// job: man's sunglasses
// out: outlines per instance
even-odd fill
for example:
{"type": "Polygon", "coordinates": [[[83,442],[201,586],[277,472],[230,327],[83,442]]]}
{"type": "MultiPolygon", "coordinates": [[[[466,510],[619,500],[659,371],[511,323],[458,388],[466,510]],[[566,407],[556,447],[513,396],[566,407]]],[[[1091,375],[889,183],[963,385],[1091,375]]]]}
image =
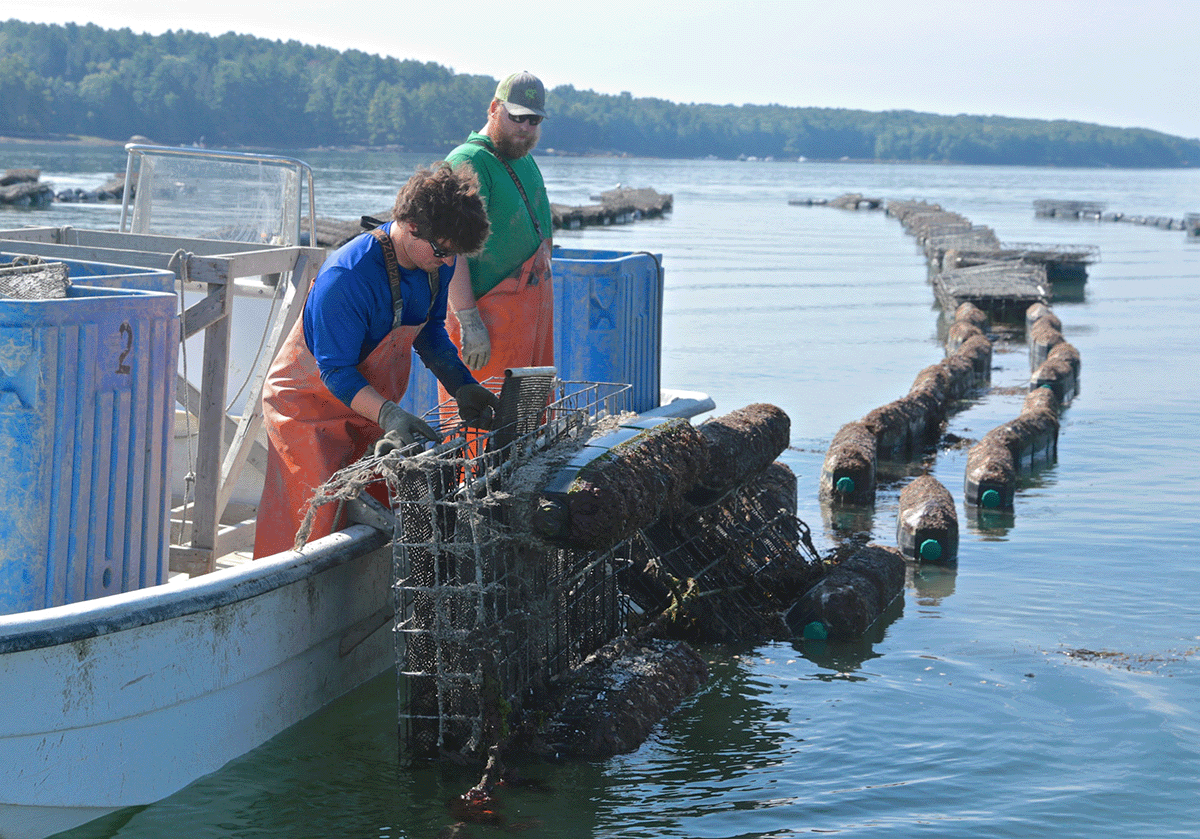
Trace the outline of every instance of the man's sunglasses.
{"type": "Polygon", "coordinates": [[[444,249],[432,240],[426,240],[430,247],[434,257],[440,260],[443,260],[452,255],[452,253],[444,249]]]}
{"type": "Polygon", "coordinates": [[[515,123],[528,123],[534,126],[538,126],[543,119],[542,116],[534,114],[513,115],[505,109],[505,111],[509,119],[515,123]]]}

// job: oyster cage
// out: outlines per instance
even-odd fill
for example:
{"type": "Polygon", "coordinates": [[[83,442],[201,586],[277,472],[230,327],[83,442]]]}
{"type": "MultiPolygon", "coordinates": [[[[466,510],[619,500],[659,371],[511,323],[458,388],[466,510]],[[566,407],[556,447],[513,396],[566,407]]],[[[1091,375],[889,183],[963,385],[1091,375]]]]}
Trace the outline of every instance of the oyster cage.
{"type": "MultiPolygon", "coordinates": [[[[599,553],[555,547],[534,538],[515,510],[517,469],[541,452],[593,429],[602,418],[629,410],[629,385],[559,381],[551,375],[505,378],[494,432],[458,431],[449,442],[406,460],[388,482],[396,518],[393,546],[393,582],[400,741],[402,758],[454,755],[479,757],[503,739],[526,702],[542,693],[554,676],[564,673],[624,630],[627,605],[616,584],[621,546],[599,553]]],[[[453,409],[452,401],[433,410],[444,420],[453,409]]]]}
{"type": "Polygon", "coordinates": [[[777,637],[784,631],[779,622],[799,592],[808,588],[822,575],[821,560],[807,525],[758,486],[742,485],[697,504],[690,514],[655,522],[629,541],[630,563],[621,578],[623,588],[640,610],[653,615],[669,608],[675,612],[673,620],[688,637],[715,643],[736,642],[748,636],[777,637]]]}

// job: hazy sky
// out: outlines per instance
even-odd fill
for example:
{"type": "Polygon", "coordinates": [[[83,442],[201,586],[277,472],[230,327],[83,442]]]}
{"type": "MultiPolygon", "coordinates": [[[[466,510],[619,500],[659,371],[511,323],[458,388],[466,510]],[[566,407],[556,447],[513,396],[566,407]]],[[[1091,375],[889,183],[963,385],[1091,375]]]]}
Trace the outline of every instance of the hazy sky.
{"type": "Polygon", "coordinates": [[[439,63],[456,71],[497,77],[522,68],[538,74],[546,84],[688,102],[780,104],[882,110],[892,109],[1074,120],[1124,127],[1142,127],[1200,139],[1200,94],[1196,93],[1200,58],[1200,0],[820,0],[739,0],[733,3],[698,0],[514,0],[465,4],[424,0],[348,3],[308,0],[203,0],[176,4],[159,0],[0,0],[0,17],[35,22],[77,22],[158,34],[169,29],[239,33],[439,63]]]}

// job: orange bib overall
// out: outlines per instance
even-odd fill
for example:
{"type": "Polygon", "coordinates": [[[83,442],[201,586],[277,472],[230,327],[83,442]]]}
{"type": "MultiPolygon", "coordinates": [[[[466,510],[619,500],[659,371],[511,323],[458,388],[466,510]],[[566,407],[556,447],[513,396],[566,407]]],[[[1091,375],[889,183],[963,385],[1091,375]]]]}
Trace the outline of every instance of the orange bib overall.
{"type": "MultiPolygon", "coordinates": [[[[340,469],[358,460],[382,435],[381,428],[337,399],[321,381],[318,366],[304,338],[303,318],[298,318],[271,366],[263,391],[263,410],[269,445],[267,468],[257,519],[254,553],[255,559],[292,549],[296,533],[302,523],[315,489],[340,469]]],[[[396,326],[357,368],[383,398],[398,402],[407,390],[414,341],[424,324],[396,326]]],[[[338,504],[322,505],[314,518],[308,541],[330,534],[341,524],[335,518],[338,504]]],[[[391,277],[394,301],[400,301],[398,274],[391,277]]],[[[390,257],[390,243],[384,243],[385,256],[390,257]]],[[[387,505],[386,493],[379,499],[387,505]]],[[[394,303],[398,313],[402,303],[394,303]]]]}
{"type": "MultiPolygon", "coordinates": [[[[543,240],[537,251],[515,272],[477,300],[479,314],[488,331],[491,344],[491,354],[488,364],[472,373],[480,383],[493,376],[503,377],[505,370],[510,368],[552,366],[554,346],[553,317],[554,308],[550,240],[543,240]]],[[[461,349],[461,332],[457,319],[450,317],[445,324],[451,339],[461,349]]],[[[447,395],[444,389],[440,389],[442,402],[447,395]]]]}

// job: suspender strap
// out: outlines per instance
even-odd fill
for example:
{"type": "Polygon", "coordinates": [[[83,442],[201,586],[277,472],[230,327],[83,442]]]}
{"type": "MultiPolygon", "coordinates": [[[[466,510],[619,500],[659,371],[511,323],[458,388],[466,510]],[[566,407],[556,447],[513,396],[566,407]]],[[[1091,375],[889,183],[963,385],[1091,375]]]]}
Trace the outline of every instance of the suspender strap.
{"type": "MultiPolygon", "coordinates": [[[[383,251],[392,294],[393,306],[393,329],[402,325],[403,302],[400,271],[391,237],[383,231],[382,227],[376,227],[366,232],[380,242],[383,251]]],[[[439,275],[437,271],[426,272],[430,289],[430,306],[425,318],[426,322],[432,313],[439,290],[439,275]]]]}
{"type": "Polygon", "coordinates": [[[479,139],[472,139],[468,141],[485,149],[498,161],[504,166],[517,188],[526,206],[535,230],[540,240],[545,238],[542,232],[534,210],[523,186],[517,175],[507,160],[497,154],[491,146],[479,139]]]}
{"type": "Polygon", "coordinates": [[[367,232],[381,243],[392,294],[393,308],[393,329],[401,325],[403,302],[400,274],[393,244],[389,236],[383,231],[382,227],[375,227],[367,232]]]}

